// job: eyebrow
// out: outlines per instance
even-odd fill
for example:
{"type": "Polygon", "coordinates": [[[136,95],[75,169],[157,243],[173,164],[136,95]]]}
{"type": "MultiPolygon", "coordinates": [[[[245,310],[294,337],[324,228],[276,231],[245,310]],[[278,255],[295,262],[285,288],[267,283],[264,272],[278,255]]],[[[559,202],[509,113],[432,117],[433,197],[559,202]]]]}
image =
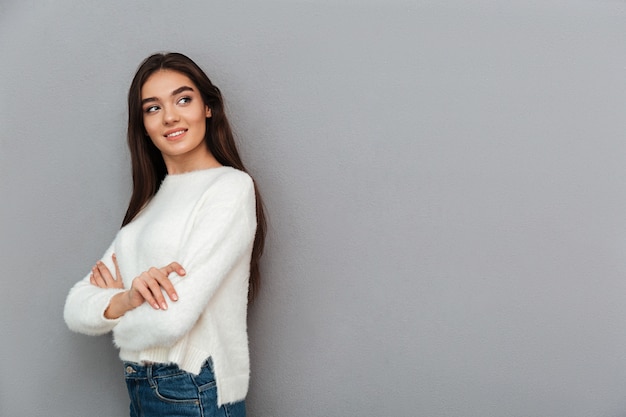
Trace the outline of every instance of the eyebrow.
{"type": "MultiPolygon", "coordinates": [[[[185,91],[195,91],[192,87],[186,86],[182,86],[172,91],[171,96],[175,96],[185,91]]],[[[158,101],[158,97],[149,97],[141,100],[142,105],[143,105],[148,102],[157,101],[158,101]]]]}

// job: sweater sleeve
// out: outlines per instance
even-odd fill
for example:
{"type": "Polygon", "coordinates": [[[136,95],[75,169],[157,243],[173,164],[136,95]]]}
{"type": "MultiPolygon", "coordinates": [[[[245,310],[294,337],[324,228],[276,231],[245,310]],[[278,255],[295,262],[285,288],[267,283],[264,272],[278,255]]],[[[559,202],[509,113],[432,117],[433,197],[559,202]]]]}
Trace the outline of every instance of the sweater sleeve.
{"type": "MultiPolygon", "coordinates": [[[[120,347],[132,350],[142,350],[154,347],[167,347],[174,344],[191,330],[220,286],[234,268],[243,261],[248,262],[256,230],[256,219],[254,186],[250,177],[243,173],[212,187],[204,196],[202,202],[195,212],[195,217],[186,240],[182,242],[179,263],[186,269],[186,276],[180,277],[173,273],[170,277],[180,298],[177,302],[168,301],[168,310],[155,310],[146,303],[126,313],[115,329],[115,343],[120,347]]],[[[242,287],[243,292],[247,287],[247,274],[242,287]]]]}
{"type": "MultiPolygon", "coordinates": [[[[104,316],[104,312],[108,306],[112,297],[116,294],[125,290],[123,289],[105,289],[92,285],[89,279],[91,274],[87,274],[83,279],[75,284],[70,291],[66,299],[64,310],[64,319],[70,330],[89,335],[99,335],[104,334],[112,330],[119,321],[119,319],[114,320],[108,319],[104,316]]],[[[108,249],[103,256],[101,260],[110,270],[115,271],[112,261],[112,255],[114,251],[115,241],[108,249]]]]}

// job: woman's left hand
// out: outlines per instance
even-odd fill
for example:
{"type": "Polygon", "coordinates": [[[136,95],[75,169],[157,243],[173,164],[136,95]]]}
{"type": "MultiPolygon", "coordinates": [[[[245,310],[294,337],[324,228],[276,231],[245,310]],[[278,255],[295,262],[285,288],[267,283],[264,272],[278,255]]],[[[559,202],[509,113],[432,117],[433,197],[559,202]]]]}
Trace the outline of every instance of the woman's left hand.
{"type": "Polygon", "coordinates": [[[115,276],[112,275],[109,269],[103,262],[99,261],[97,263],[93,268],[90,276],[90,280],[91,284],[97,286],[101,288],[114,288],[123,289],[124,286],[115,253],[112,257],[115,268],[115,276]]]}

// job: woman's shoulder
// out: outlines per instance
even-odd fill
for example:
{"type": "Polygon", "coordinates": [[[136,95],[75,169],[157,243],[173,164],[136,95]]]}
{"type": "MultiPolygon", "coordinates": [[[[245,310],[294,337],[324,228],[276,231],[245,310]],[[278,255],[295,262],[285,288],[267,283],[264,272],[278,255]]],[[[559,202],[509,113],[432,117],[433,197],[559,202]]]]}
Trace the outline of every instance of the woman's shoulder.
{"type": "Polygon", "coordinates": [[[235,168],[228,166],[223,166],[218,168],[214,168],[216,175],[225,180],[245,182],[251,182],[252,180],[249,174],[245,172],[235,168]]]}
{"type": "Polygon", "coordinates": [[[237,198],[241,198],[246,195],[254,194],[254,184],[250,175],[243,171],[227,166],[206,170],[202,172],[198,172],[198,181],[197,186],[202,189],[203,194],[208,197],[209,196],[220,199],[220,196],[228,199],[237,198]]]}
{"type": "Polygon", "coordinates": [[[209,173],[204,173],[206,180],[202,187],[200,200],[202,205],[215,206],[238,204],[242,204],[246,205],[254,201],[255,197],[254,184],[252,178],[247,173],[231,167],[220,167],[209,173]]]}
{"type": "Polygon", "coordinates": [[[215,171],[211,173],[213,176],[211,183],[215,187],[231,189],[233,191],[247,189],[253,187],[253,181],[249,174],[245,172],[232,167],[224,166],[219,168],[214,168],[215,171]]]}

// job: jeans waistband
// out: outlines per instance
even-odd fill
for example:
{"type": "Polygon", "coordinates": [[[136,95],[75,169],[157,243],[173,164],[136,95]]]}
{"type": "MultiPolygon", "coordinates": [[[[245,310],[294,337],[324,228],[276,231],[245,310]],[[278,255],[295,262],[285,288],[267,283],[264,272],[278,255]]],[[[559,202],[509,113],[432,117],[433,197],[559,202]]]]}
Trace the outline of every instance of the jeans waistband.
{"type": "MultiPolygon", "coordinates": [[[[186,373],[186,371],[180,369],[178,365],[173,363],[138,363],[126,361],[124,363],[124,370],[125,378],[130,379],[139,379],[154,378],[178,375],[186,373]]],[[[211,358],[208,358],[202,366],[202,368],[209,367],[213,371],[211,358]]]]}

